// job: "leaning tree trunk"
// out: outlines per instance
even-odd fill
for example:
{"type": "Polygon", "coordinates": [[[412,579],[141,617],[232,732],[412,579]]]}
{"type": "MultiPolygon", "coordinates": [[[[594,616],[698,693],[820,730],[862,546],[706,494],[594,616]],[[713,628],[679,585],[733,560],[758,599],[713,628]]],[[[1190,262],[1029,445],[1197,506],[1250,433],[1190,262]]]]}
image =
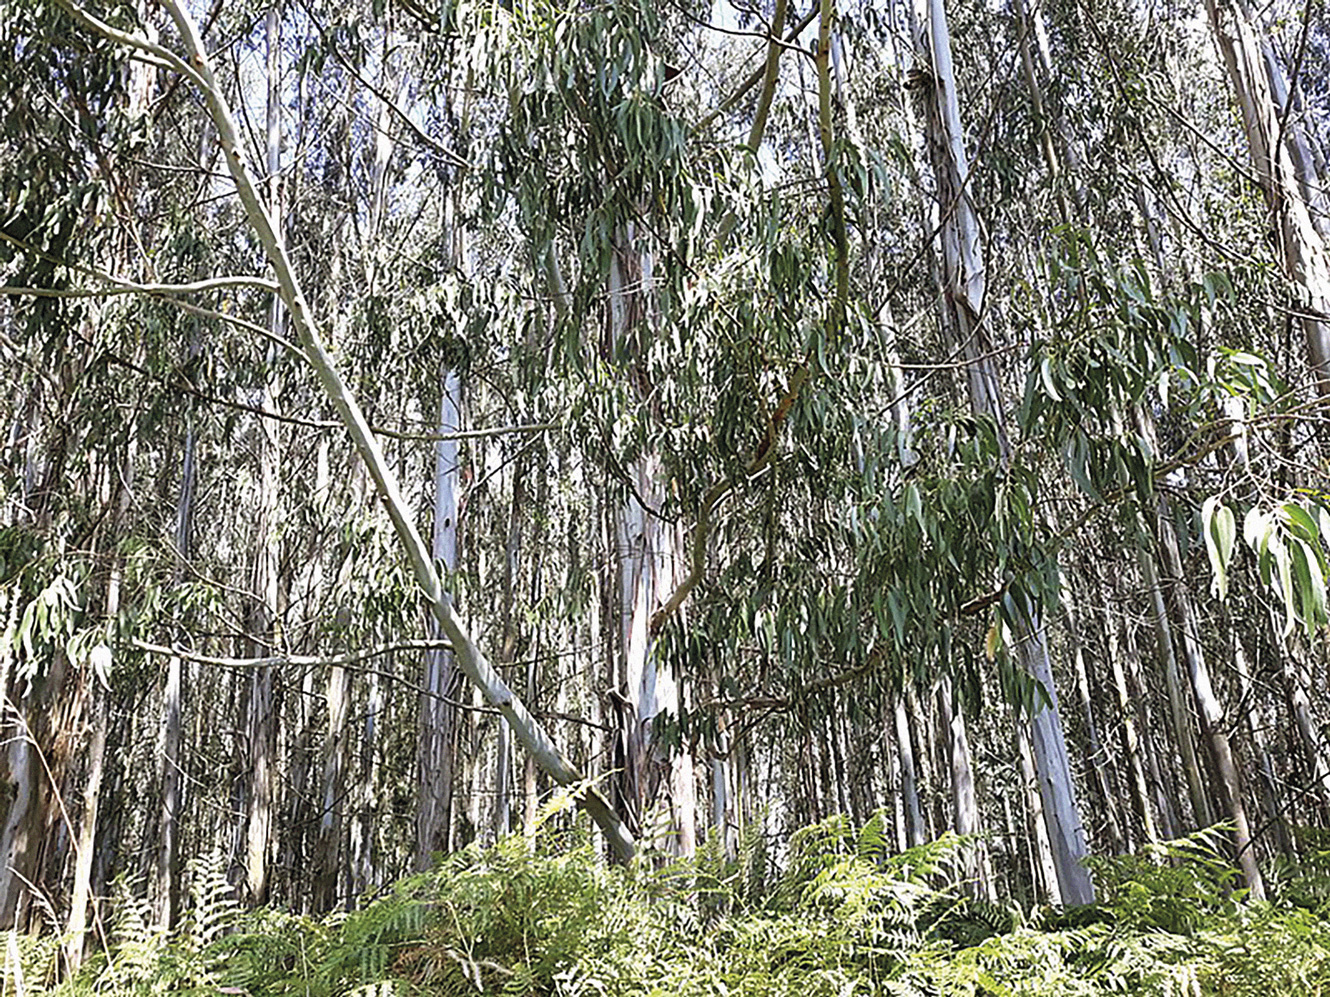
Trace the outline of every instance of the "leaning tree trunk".
{"type": "MultiPolygon", "coordinates": [[[[329,355],[271,213],[264,206],[242,156],[237,127],[193,19],[179,0],[163,0],[180,34],[187,59],[143,37],[115,29],[71,4],[60,4],[81,27],[146,52],[173,67],[199,89],[217,132],[237,193],[253,232],[274,270],[281,299],[286,306],[300,348],[367,467],[431,611],[452,644],[457,663],[465,675],[510,722],[517,737],[550,776],[563,785],[584,783],[580,773],[563,757],[545,731],[494,670],[465,629],[443,585],[395,478],[367,421],[329,355]]],[[[581,803],[605,834],[615,854],[626,860],[635,853],[635,842],[619,817],[596,789],[590,788],[581,793],[581,803]]]]}

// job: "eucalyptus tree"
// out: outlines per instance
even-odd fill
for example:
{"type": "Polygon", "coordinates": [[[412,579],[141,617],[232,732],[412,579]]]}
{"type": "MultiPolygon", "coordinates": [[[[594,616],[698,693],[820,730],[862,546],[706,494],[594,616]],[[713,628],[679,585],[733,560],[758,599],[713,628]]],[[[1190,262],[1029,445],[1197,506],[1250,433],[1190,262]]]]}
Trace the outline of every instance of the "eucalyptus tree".
{"type": "MultiPolygon", "coordinates": [[[[256,236],[276,274],[278,288],[301,349],[367,465],[405,549],[428,604],[451,642],[461,668],[513,724],[514,731],[555,779],[565,783],[580,781],[575,769],[562,757],[545,731],[498,676],[465,630],[432,562],[374,434],[327,351],[290,258],[271,215],[262,202],[246,162],[232,111],[213,71],[196,25],[184,8],[173,4],[167,7],[179,33],[184,56],[137,33],[119,30],[81,7],[65,6],[82,30],[163,60],[198,88],[216,128],[238,196],[256,236]]],[[[617,854],[628,856],[634,844],[616,815],[595,789],[586,789],[583,802],[606,833],[617,854]]]]}
{"type": "Polygon", "coordinates": [[[1330,396],[1330,327],[1324,317],[1330,313],[1330,255],[1324,234],[1325,221],[1314,221],[1315,202],[1325,200],[1300,119],[1292,114],[1292,97],[1281,66],[1268,43],[1258,40],[1248,5],[1240,0],[1229,3],[1207,0],[1206,8],[1214,35],[1242,115],[1243,127],[1258,181],[1276,219],[1279,249],[1284,273],[1299,292],[1299,321],[1304,331],[1308,361],[1317,390],[1322,397],[1330,396]]]}
{"type": "MultiPolygon", "coordinates": [[[[1000,459],[1005,465],[1011,460],[1004,402],[993,359],[993,338],[985,323],[985,310],[995,307],[986,299],[982,241],[970,191],[968,157],[964,145],[946,15],[941,0],[928,4],[925,96],[930,142],[941,215],[943,298],[950,331],[965,361],[970,402],[976,415],[993,421],[1000,459]]],[[[1031,720],[1037,775],[1060,894],[1066,903],[1091,903],[1095,893],[1083,861],[1088,851],[1073,784],[1047,642],[1035,604],[1020,604],[1021,589],[1000,596],[1001,620],[1012,627],[1014,645],[1024,670],[1039,683],[1046,698],[1031,720]]]]}
{"type": "MultiPolygon", "coordinates": [[[[586,799],[625,856],[631,830],[683,850],[704,809],[727,837],[757,817],[779,831],[840,809],[862,819],[901,790],[898,837],[908,844],[951,824],[1000,831],[991,852],[993,886],[1063,879],[1041,859],[1040,829],[1066,815],[1074,766],[1055,767],[1056,735],[1023,752],[1011,712],[981,708],[999,695],[1052,723],[1053,659],[1072,661],[1085,725],[1065,714],[1070,739],[1121,730],[1127,763],[1095,769],[1077,790],[1095,820],[1121,791],[1166,836],[1230,803],[1193,745],[1194,663],[1243,648],[1273,783],[1290,774],[1280,746],[1316,750],[1316,689],[1282,703],[1261,680],[1270,664],[1304,663],[1324,612],[1321,502],[1298,491],[1315,453],[1275,371],[1295,367],[1272,337],[1281,278],[1258,260],[1262,214],[1240,198],[1241,174],[1161,108],[1225,128],[1212,88],[1171,85],[1158,37],[1140,41],[1130,7],[1103,10],[1107,48],[1072,4],[1018,5],[1009,53],[1002,12],[959,2],[949,84],[932,57],[907,76],[900,53],[906,6],[785,5],[732,14],[637,3],[416,6],[223,4],[200,38],[179,5],[172,23],[71,1],[18,20],[52,62],[43,100],[71,91],[61,74],[101,65],[85,123],[113,105],[124,55],[161,62],[138,134],[155,136],[140,175],[92,164],[114,144],[58,120],[23,119],[5,136],[53,212],[48,231],[28,203],[4,216],[50,234],[48,256],[136,276],[152,297],[94,313],[123,385],[76,357],[82,305],[36,294],[101,291],[109,282],[27,251],[6,257],[8,351],[26,365],[3,409],[32,472],[13,459],[5,510],[6,608],[19,621],[4,644],[7,681],[33,736],[6,745],[18,779],[6,827],[30,820],[52,859],[39,871],[9,838],[10,858],[40,885],[98,892],[113,873],[153,873],[166,910],[181,902],[176,855],[208,854],[240,884],[249,836],[272,901],[327,907],[507,823],[510,764],[497,708],[534,744],[549,782],[607,779],[586,799]],[[46,703],[106,724],[96,847],[62,845],[35,763],[50,757],[66,799],[98,781],[43,725],[46,703]],[[270,830],[245,795],[258,785],[245,710],[262,669],[273,679],[270,830]],[[936,164],[918,155],[907,84],[953,118],[936,164]],[[278,117],[283,226],[245,164],[267,161],[269,109],[278,117]],[[88,177],[131,187],[112,225],[80,224],[88,177]],[[255,601],[249,568],[271,555],[270,624],[243,622],[255,601]],[[114,649],[109,691],[86,683],[96,641],[114,649]],[[515,688],[578,765],[561,762],[507,690],[515,688]],[[1223,604],[1180,582],[1210,562],[1223,604]],[[107,432],[66,433],[51,414],[64,407],[107,432]],[[1151,615],[1159,624],[1159,672],[1141,661],[1151,615]],[[1062,792],[1016,794],[1023,766],[1062,792]],[[1063,68],[1094,56],[1111,72],[1083,81],[1063,68]],[[705,753],[713,792],[687,812],[705,753]],[[123,552],[116,621],[100,618],[123,552]],[[932,189],[942,189],[938,232],[920,217],[932,189]],[[450,669],[481,681],[498,706],[455,684],[450,669]],[[115,257],[104,231],[146,250],[115,257]],[[121,523],[95,513],[130,495],[121,523]],[[268,510],[274,527],[256,538],[251,514],[268,510]],[[468,632],[496,650],[488,672],[468,632]],[[55,687],[17,681],[65,669],[55,687]]],[[[1213,668],[1214,696],[1231,703],[1244,676],[1213,668]]],[[[1189,80],[1216,68],[1179,40],[1189,80]]],[[[538,822],[534,768],[527,779],[527,827],[538,822]]],[[[1239,784],[1244,742],[1230,733],[1239,784]]]]}

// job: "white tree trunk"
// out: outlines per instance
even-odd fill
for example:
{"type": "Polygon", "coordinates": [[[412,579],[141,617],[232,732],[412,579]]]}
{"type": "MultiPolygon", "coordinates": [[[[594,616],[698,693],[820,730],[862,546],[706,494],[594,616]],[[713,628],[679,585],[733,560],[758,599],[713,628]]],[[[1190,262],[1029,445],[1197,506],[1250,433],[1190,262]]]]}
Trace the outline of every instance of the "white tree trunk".
{"type": "MultiPolygon", "coordinates": [[[[1272,53],[1263,51],[1255,36],[1252,23],[1242,3],[1205,0],[1212,30],[1239,104],[1252,161],[1275,216],[1281,259],[1286,278],[1301,292],[1301,318],[1310,364],[1319,395],[1330,398],[1330,253],[1321,232],[1313,222],[1304,191],[1320,189],[1315,177],[1298,176],[1297,167],[1301,159],[1299,145],[1299,122],[1290,118],[1282,123],[1271,89],[1270,68],[1279,69],[1272,53]]],[[[1282,72],[1275,81],[1282,85],[1282,72]]]]}
{"type": "MultiPolygon", "coordinates": [[[[943,0],[928,0],[927,32],[928,56],[933,69],[928,104],[928,129],[942,217],[941,234],[944,294],[949,326],[965,359],[971,409],[993,421],[1005,462],[1008,450],[1001,387],[984,316],[985,277],[981,231],[968,187],[969,173],[943,0]]],[[[1088,852],[1071,774],[1044,632],[1037,617],[1017,626],[1013,636],[1020,665],[1046,688],[1051,704],[1033,717],[1031,735],[1046,822],[1063,901],[1072,905],[1094,901],[1093,884],[1083,862],[1088,852]]]]}
{"type": "MultiPolygon", "coordinates": [[[[661,713],[680,716],[679,684],[669,668],[661,668],[653,650],[652,617],[681,581],[682,541],[679,525],[664,522],[656,512],[665,500],[664,473],[658,458],[645,452],[628,467],[630,493],[615,512],[615,531],[622,694],[633,710],[626,736],[626,795],[644,822],[663,787],[669,808],[668,822],[654,834],[658,844],[681,856],[695,851],[695,791],[691,753],[684,747],[673,753],[653,737],[653,726],[661,713]]],[[[617,237],[609,274],[609,343],[613,359],[629,379],[643,379],[643,346],[650,334],[651,257],[635,248],[632,225],[617,237]]]]}
{"type": "MultiPolygon", "coordinates": [[[[451,831],[456,711],[445,699],[453,694],[454,659],[451,650],[439,649],[425,652],[423,682],[419,702],[419,724],[417,754],[418,776],[418,801],[416,817],[416,867],[426,869],[436,853],[451,851],[453,843],[451,831]]],[[[431,554],[447,575],[457,570],[457,527],[460,481],[460,451],[458,439],[439,439],[435,449],[434,509],[431,554]]],[[[442,372],[440,411],[437,425],[441,436],[460,432],[462,424],[462,386],[458,371],[449,369],[442,372]]],[[[435,620],[431,636],[442,637],[443,627],[435,620]]]]}

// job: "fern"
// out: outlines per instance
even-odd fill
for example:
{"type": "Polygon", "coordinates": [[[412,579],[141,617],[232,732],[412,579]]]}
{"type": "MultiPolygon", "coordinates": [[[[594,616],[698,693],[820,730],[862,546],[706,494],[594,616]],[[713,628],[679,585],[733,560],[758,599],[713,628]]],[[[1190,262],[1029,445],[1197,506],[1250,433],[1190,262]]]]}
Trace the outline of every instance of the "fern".
{"type": "MultiPolygon", "coordinates": [[[[1330,921],[1310,906],[1247,904],[1225,853],[1223,829],[1213,829],[1133,855],[1095,862],[1103,905],[1031,912],[962,896],[960,857],[969,842],[954,835],[894,854],[886,816],[876,815],[861,828],[837,817],[806,829],[792,840],[788,868],[772,883],[761,833],[744,836],[734,859],[712,840],[692,863],[643,861],[622,869],[600,863],[584,832],[549,822],[541,834],[457,853],[432,870],[402,880],[358,910],[312,919],[272,910],[244,911],[233,899],[220,855],[190,866],[191,911],[174,934],[156,927],[148,904],[121,883],[115,892],[112,957],[98,956],[58,993],[128,995],[167,993],[382,997],[498,995],[502,997],[954,997],[1083,997],[1124,994],[1164,997],[1269,997],[1290,994],[1330,997],[1330,921]]],[[[7,975],[23,967],[25,994],[47,993],[58,936],[35,938],[10,934],[7,975]]]]}

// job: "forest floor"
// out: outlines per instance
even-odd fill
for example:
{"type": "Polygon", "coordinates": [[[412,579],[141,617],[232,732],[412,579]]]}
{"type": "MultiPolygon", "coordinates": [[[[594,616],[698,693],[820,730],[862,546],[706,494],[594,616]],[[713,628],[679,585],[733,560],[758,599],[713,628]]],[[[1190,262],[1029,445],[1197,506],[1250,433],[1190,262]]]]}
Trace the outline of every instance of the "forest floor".
{"type": "Polygon", "coordinates": [[[110,937],[76,975],[57,983],[60,939],[10,934],[1,994],[464,995],[795,997],[870,995],[1309,995],[1330,994],[1330,864],[1325,853],[1307,847],[1300,863],[1280,862],[1270,868],[1271,903],[1248,900],[1214,830],[1152,848],[1143,854],[1092,860],[1100,902],[1068,910],[973,898],[963,878],[969,844],[953,836],[898,854],[884,841],[880,820],[856,829],[839,818],[800,831],[783,846],[780,870],[759,839],[748,840],[731,858],[710,847],[688,862],[645,859],[628,868],[607,865],[580,832],[543,832],[535,842],[517,836],[489,849],[471,848],[450,857],[430,872],[406,878],[354,910],[315,917],[239,907],[216,863],[193,867],[193,906],[174,932],[153,927],[150,905],[126,894],[116,902],[110,937]]]}

